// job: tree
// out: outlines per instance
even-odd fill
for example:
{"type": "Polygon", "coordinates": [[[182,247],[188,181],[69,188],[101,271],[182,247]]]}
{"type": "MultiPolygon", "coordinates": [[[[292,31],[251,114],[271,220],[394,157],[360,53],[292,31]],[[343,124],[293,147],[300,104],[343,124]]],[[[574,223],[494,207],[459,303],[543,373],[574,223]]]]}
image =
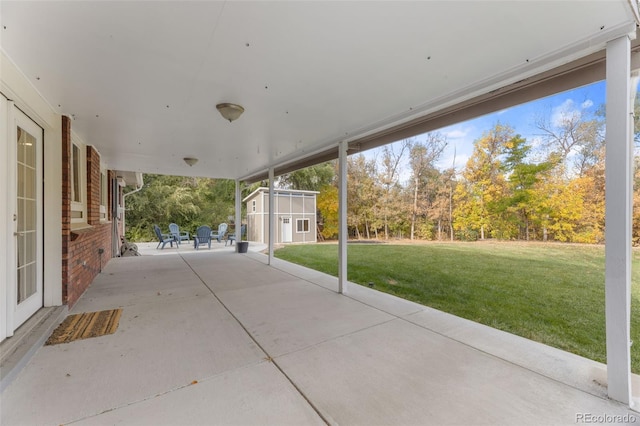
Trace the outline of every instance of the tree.
{"type": "Polygon", "coordinates": [[[145,184],[141,190],[127,197],[126,211],[127,237],[130,241],[149,241],[154,239],[153,227],[154,223],[166,230],[171,222],[178,223],[182,229],[192,232],[200,225],[205,224],[213,225],[228,221],[235,211],[235,180],[215,179],[145,174],[145,184]]]}
{"type": "Polygon", "coordinates": [[[316,200],[319,213],[319,221],[322,229],[321,233],[323,237],[328,239],[337,238],[339,233],[338,212],[338,188],[332,185],[326,185],[321,188],[316,200]]]}
{"type": "Polygon", "coordinates": [[[411,149],[412,142],[409,138],[396,144],[386,145],[383,147],[381,167],[379,171],[378,178],[382,184],[383,190],[379,205],[382,212],[385,240],[389,239],[389,224],[391,219],[398,219],[398,208],[401,204],[400,199],[399,172],[399,167],[405,153],[411,149]]]}
{"type": "Polygon", "coordinates": [[[500,203],[502,212],[510,216],[519,229],[518,237],[529,241],[531,237],[530,233],[532,220],[540,206],[537,202],[535,187],[539,180],[539,175],[550,170],[554,164],[549,161],[537,164],[526,161],[531,148],[520,135],[516,135],[505,145],[505,156],[502,168],[508,176],[509,188],[509,194],[500,203]]]}
{"type": "Polygon", "coordinates": [[[348,156],[347,161],[348,176],[347,185],[347,209],[348,223],[355,231],[356,239],[361,237],[360,229],[361,227],[367,238],[371,238],[370,231],[371,224],[374,218],[374,210],[376,203],[380,196],[381,190],[375,181],[376,169],[376,162],[374,158],[369,160],[362,154],[348,156]]]}
{"type": "Polygon", "coordinates": [[[284,189],[319,191],[323,187],[332,183],[335,179],[335,161],[330,161],[301,169],[282,175],[278,179],[278,186],[284,189]]]}
{"type": "MultiPolygon", "coordinates": [[[[411,183],[413,187],[413,204],[411,212],[411,226],[410,237],[412,241],[416,233],[416,223],[418,216],[423,217],[434,216],[433,214],[429,215],[429,209],[434,203],[441,186],[439,181],[440,173],[436,168],[435,163],[440,157],[447,144],[446,138],[437,132],[427,134],[427,139],[423,142],[413,142],[409,152],[409,164],[412,174],[411,179],[411,183]]],[[[423,230],[419,233],[425,238],[430,232],[423,230]]]]}
{"type": "MultiPolygon", "coordinates": [[[[500,200],[504,197],[506,188],[502,165],[500,157],[504,152],[508,142],[513,138],[514,130],[510,127],[497,123],[492,129],[484,133],[482,137],[474,142],[474,150],[462,173],[463,183],[457,187],[454,198],[458,205],[454,214],[454,228],[470,239],[477,232],[480,239],[485,239],[496,221],[496,215],[500,200]]],[[[501,230],[495,229],[498,234],[501,230]]]]}
{"type": "Polygon", "coordinates": [[[550,153],[559,156],[560,160],[566,167],[565,171],[582,177],[587,169],[595,164],[599,157],[598,152],[603,148],[604,140],[602,135],[603,121],[595,117],[589,118],[584,108],[576,109],[571,101],[557,112],[556,116],[539,117],[536,122],[536,126],[543,132],[544,148],[548,149],[550,153]]]}

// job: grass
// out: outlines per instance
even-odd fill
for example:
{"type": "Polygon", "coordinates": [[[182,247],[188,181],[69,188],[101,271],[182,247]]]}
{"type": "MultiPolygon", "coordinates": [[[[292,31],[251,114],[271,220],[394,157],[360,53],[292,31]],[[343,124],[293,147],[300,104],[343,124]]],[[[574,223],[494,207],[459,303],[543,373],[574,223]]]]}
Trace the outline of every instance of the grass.
{"type": "MultiPolygon", "coordinates": [[[[601,362],[606,362],[604,285],[604,248],[600,246],[501,242],[467,243],[385,244],[348,244],[348,280],[363,285],[373,282],[376,289],[589,358],[601,362]]],[[[276,257],[336,276],[338,272],[337,244],[314,244],[310,245],[288,245],[276,251],[276,257]]],[[[639,344],[631,347],[632,371],[640,374],[640,256],[634,250],[633,269],[631,339],[639,344]]]]}

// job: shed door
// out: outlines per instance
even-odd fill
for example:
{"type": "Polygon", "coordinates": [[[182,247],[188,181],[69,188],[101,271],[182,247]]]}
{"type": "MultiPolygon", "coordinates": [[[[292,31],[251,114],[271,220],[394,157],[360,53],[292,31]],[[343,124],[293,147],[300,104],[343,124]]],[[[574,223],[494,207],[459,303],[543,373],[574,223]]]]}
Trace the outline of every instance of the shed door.
{"type": "Polygon", "coordinates": [[[282,219],[281,236],[281,242],[283,243],[287,243],[292,242],[292,222],[291,217],[283,217],[282,219]]]}

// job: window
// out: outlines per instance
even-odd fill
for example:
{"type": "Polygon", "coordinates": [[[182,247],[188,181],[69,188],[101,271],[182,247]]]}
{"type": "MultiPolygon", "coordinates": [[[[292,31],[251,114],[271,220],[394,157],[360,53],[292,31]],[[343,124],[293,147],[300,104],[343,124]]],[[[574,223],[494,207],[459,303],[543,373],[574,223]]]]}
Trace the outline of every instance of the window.
{"type": "Polygon", "coordinates": [[[297,219],[296,221],[297,233],[308,233],[309,231],[309,221],[308,217],[303,219],[297,219]]]}
{"type": "Polygon", "coordinates": [[[108,193],[108,182],[107,175],[106,171],[102,170],[101,172],[100,185],[100,221],[107,221],[107,215],[108,193]]]}
{"type": "Polygon", "coordinates": [[[85,224],[87,220],[86,215],[86,148],[80,143],[72,138],[71,151],[70,184],[71,182],[71,224],[85,224]]]}
{"type": "Polygon", "coordinates": [[[256,210],[256,200],[252,200],[252,212],[255,212],[256,210]]]}
{"type": "Polygon", "coordinates": [[[72,154],[71,177],[71,202],[81,203],[80,176],[80,168],[81,156],[79,147],[74,143],[72,143],[72,154]]]}

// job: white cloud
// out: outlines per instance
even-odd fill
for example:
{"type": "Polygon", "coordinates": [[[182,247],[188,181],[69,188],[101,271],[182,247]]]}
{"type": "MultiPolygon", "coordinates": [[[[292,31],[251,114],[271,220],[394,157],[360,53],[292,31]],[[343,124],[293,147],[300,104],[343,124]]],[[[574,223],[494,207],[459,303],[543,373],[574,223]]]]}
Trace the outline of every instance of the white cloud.
{"type": "Polygon", "coordinates": [[[581,104],[581,108],[584,109],[590,108],[590,107],[594,105],[594,102],[592,100],[588,99],[581,104]]]}
{"type": "Polygon", "coordinates": [[[450,130],[444,131],[443,134],[447,139],[449,141],[455,140],[464,139],[471,133],[473,132],[473,127],[455,127],[450,130]]]}
{"type": "Polygon", "coordinates": [[[579,117],[581,115],[581,111],[575,106],[575,102],[571,99],[566,99],[563,103],[557,106],[552,109],[551,120],[551,124],[555,127],[560,127],[564,121],[579,117]]]}
{"type": "Polygon", "coordinates": [[[582,115],[584,110],[591,107],[595,104],[592,100],[588,99],[577,105],[575,101],[571,98],[567,99],[561,104],[552,109],[551,124],[556,127],[560,126],[564,121],[582,117],[582,115]]]}
{"type": "Polygon", "coordinates": [[[527,139],[533,151],[543,146],[544,142],[543,138],[540,136],[532,136],[527,139]]]}

